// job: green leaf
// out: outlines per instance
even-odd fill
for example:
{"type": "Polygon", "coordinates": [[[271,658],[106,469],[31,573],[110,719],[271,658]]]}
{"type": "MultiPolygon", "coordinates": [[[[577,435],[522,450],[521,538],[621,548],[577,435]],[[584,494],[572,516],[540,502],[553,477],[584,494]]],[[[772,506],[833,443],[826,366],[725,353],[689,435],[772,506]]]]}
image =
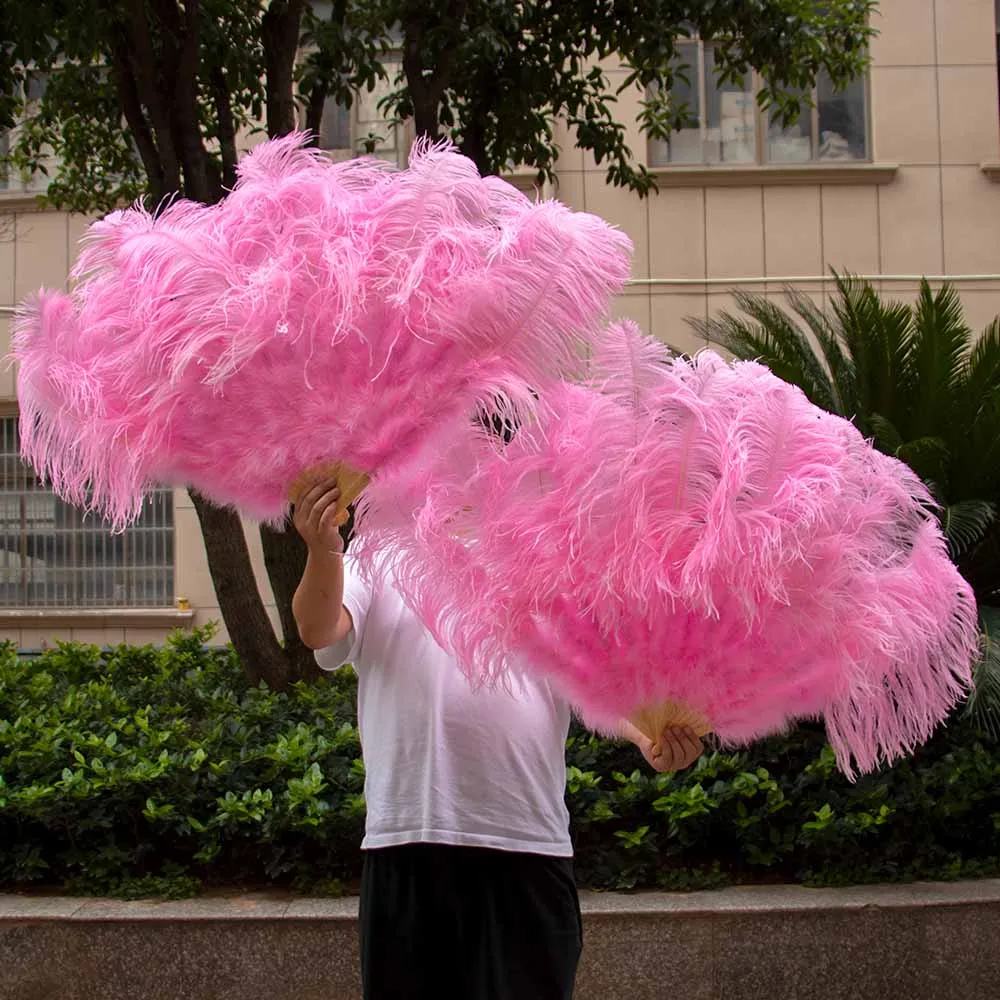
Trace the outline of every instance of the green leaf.
{"type": "Polygon", "coordinates": [[[967,716],[995,740],[1000,740],[1000,608],[980,606],[979,610],[982,633],[982,645],[980,657],[973,670],[973,691],[964,708],[967,716]]]}
{"type": "Polygon", "coordinates": [[[942,529],[949,546],[949,553],[953,559],[957,559],[983,539],[997,517],[997,506],[993,503],[980,500],[965,500],[951,505],[943,509],[940,516],[942,529]]]}

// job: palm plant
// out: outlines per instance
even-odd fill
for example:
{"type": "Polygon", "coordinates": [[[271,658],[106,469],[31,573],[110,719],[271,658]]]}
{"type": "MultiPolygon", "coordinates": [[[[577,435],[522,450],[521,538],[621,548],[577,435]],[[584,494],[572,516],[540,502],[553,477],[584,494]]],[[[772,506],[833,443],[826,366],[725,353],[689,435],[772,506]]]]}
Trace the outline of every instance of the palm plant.
{"type": "Polygon", "coordinates": [[[924,280],[915,305],[883,300],[868,281],[835,274],[837,294],[827,315],[803,292],[787,290],[788,310],[759,295],[736,293],[740,315],[724,312],[711,319],[689,321],[700,335],[742,359],[758,360],[783,379],[800,387],[815,405],[853,421],[877,448],[906,462],[922,477],[939,503],[938,514],[954,560],[977,594],[983,638],[982,654],[975,671],[975,687],[965,709],[984,728],[1000,738],[1000,316],[978,336],[965,321],[961,301],[953,287],[946,285],[936,292],[924,280]]]}

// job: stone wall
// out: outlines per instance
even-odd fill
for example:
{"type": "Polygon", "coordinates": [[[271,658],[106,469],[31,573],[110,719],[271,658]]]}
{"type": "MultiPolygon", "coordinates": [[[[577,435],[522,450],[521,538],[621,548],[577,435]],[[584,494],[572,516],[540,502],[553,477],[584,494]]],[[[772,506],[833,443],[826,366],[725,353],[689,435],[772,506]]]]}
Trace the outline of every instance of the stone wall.
{"type": "MultiPolygon", "coordinates": [[[[577,1000],[883,1000],[990,1000],[1000,996],[1000,880],[980,882],[829,890],[784,886],[687,894],[584,894],[585,950],[578,981],[577,1000]]],[[[163,903],[0,896],[0,1000],[359,1000],[355,901],[246,896],[163,903]]]]}

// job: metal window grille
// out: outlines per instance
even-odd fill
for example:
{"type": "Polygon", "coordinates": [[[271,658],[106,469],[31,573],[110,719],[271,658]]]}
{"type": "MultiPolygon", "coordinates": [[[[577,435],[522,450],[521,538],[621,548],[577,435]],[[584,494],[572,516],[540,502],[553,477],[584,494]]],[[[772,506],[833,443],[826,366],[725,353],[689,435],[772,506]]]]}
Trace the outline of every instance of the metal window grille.
{"type": "Polygon", "coordinates": [[[0,416],[0,607],[100,608],[105,607],[162,607],[174,604],[174,520],[172,491],[159,489],[148,498],[137,522],[120,534],[112,534],[106,523],[69,505],[41,485],[31,469],[20,460],[17,416],[0,416]]]}

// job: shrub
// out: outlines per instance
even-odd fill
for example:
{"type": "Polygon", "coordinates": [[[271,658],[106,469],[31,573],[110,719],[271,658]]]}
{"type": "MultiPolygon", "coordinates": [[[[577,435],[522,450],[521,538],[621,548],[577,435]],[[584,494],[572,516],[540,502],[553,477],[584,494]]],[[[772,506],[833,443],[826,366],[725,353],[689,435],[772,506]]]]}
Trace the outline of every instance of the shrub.
{"type": "Polygon", "coordinates": [[[319,883],[354,875],[364,814],[363,777],[351,679],[346,672],[286,695],[248,685],[232,651],[203,646],[209,632],[175,633],[164,648],[120,646],[109,650],[63,643],[34,662],[19,662],[9,647],[0,660],[0,832],[0,882],[9,885],[41,880],[97,892],[132,891],[135,887],[184,884],[184,879],[255,884],[303,880],[319,883]]]}
{"type": "MultiPolygon", "coordinates": [[[[360,869],[364,775],[355,715],[355,682],[349,670],[281,694],[249,685],[231,650],[205,647],[209,632],[176,633],[163,648],[122,646],[107,650],[67,643],[32,661],[19,660],[11,644],[0,651],[0,885],[8,889],[42,883],[73,891],[127,895],[188,895],[206,885],[285,886],[336,893],[355,882],[360,869]]],[[[569,741],[567,790],[581,883],[599,888],[694,888],[742,881],[787,880],[826,884],[992,874],[1000,869],[1000,748],[961,718],[908,761],[851,785],[839,774],[819,726],[808,726],[740,752],[710,752],[684,775],[659,775],[649,770],[632,746],[607,742],[575,727],[569,741]]]]}

